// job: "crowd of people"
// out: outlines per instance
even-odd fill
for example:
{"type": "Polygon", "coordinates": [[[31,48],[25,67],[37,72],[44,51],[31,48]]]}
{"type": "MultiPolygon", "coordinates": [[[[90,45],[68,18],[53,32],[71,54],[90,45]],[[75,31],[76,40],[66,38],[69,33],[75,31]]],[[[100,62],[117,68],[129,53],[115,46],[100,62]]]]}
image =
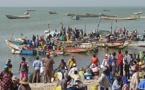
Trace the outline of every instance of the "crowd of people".
{"type": "Polygon", "coordinates": [[[22,60],[19,65],[19,78],[13,75],[12,70],[13,66],[11,63],[11,59],[7,60],[5,66],[4,64],[4,69],[0,74],[0,90],[31,90],[31,86],[30,88],[29,83],[39,83],[43,82],[44,84],[47,83],[51,83],[54,81],[58,81],[56,88],[60,87],[63,90],[68,90],[66,89],[73,90],[87,90],[87,85],[83,84],[83,80],[93,79],[98,81],[98,83],[96,83],[96,87],[100,88],[100,90],[144,90],[145,88],[145,77],[143,71],[144,73],[145,67],[145,52],[141,52],[138,54],[133,54],[129,53],[126,49],[125,54],[123,54],[120,49],[117,54],[117,52],[107,53],[105,54],[102,63],[101,61],[96,55],[96,54],[93,55],[90,60],[90,64],[85,67],[83,67],[79,69],[78,66],[77,61],[73,55],[66,63],[63,58],[58,66],[59,67],[54,68],[55,63],[53,59],[50,55],[49,52],[45,57],[41,59],[37,56],[33,63],[34,71],[30,76],[28,74],[29,70],[29,66],[27,61],[26,61],[25,57],[22,57],[22,60]]]}

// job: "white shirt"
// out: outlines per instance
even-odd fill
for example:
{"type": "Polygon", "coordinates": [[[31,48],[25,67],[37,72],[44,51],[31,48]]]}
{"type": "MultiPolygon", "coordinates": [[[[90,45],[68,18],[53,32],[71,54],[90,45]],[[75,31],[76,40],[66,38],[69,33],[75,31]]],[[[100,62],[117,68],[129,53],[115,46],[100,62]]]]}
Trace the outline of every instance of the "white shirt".
{"type": "Polygon", "coordinates": [[[70,76],[74,74],[74,71],[78,71],[78,68],[76,67],[72,67],[74,68],[71,68],[68,74],[69,76],[70,74],[70,76]]]}
{"type": "Polygon", "coordinates": [[[132,60],[132,59],[129,54],[128,54],[124,56],[123,60],[123,64],[125,64],[125,61],[126,59],[129,64],[132,60]]]}

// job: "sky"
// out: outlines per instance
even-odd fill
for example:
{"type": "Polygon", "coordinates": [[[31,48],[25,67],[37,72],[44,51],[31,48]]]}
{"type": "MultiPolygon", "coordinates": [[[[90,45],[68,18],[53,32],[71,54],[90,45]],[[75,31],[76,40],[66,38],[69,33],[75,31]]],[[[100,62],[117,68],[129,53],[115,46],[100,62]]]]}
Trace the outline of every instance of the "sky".
{"type": "Polygon", "coordinates": [[[0,7],[106,7],[104,6],[108,7],[106,6],[111,7],[117,7],[115,6],[122,7],[145,7],[145,0],[0,0],[0,7]]]}

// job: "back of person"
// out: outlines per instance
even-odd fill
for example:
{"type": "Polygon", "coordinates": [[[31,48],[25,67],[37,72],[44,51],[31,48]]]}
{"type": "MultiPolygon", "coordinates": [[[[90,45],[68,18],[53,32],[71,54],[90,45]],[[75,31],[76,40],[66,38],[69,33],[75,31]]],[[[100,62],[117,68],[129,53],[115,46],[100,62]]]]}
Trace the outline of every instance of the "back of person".
{"type": "Polygon", "coordinates": [[[45,58],[45,62],[44,66],[46,69],[51,68],[52,70],[54,62],[53,59],[51,59],[45,58]]]}
{"type": "Polygon", "coordinates": [[[21,65],[20,71],[23,72],[28,71],[27,64],[26,62],[22,62],[20,63],[21,65]]]}
{"type": "Polygon", "coordinates": [[[92,57],[91,60],[91,62],[95,64],[97,67],[98,65],[97,66],[98,63],[98,58],[96,57],[92,57]]]}

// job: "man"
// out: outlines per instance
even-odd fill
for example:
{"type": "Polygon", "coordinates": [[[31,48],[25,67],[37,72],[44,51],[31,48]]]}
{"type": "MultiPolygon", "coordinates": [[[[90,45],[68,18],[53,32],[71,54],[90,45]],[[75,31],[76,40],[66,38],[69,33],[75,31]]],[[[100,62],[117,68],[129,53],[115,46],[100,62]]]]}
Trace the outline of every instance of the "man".
{"type": "Polygon", "coordinates": [[[121,75],[123,76],[123,53],[122,55],[121,50],[119,50],[118,53],[119,53],[117,61],[118,66],[120,74],[121,75]]]}
{"type": "Polygon", "coordinates": [[[65,63],[64,59],[61,59],[61,61],[57,69],[55,70],[59,69],[63,72],[65,69],[66,67],[67,69],[66,61],[65,63]]]}
{"type": "Polygon", "coordinates": [[[102,67],[101,69],[102,73],[98,80],[99,86],[100,84],[100,90],[109,90],[110,85],[109,80],[107,76],[108,72],[107,69],[108,71],[107,67],[102,67]]]}
{"type": "Polygon", "coordinates": [[[125,52],[125,55],[123,59],[123,63],[125,66],[125,76],[129,79],[130,79],[130,75],[129,70],[130,64],[132,60],[132,59],[128,53],[127,49],[125,52]]]}
{"type": "Polygon", "coordinates": [[[95,64],[97,67],[99,62],[100,64],[98,57],[94,54],[91,59],[91,63],[95,64]]]}
{"type": "Polygon", "coordinates": [[[33,76],[32,83],[36,83],[34,82],[38,83],[40,80],[40,71],[41,65],[41,61],[39,61],[39,57],[36,57],[36,59],[33,63],[33,66],[35,70],[33,76]]]}
{"type": "Polygon", "coordinates": [[[73,64],[76,64],[76,59],[75,61],[74,56],[72,56],[72,58],[68,60],[68,65],[70,68],[70,70],[73,66],[73,64]]]}
{"type": "Polygon", "coordinates": [[[73,64],[73,66],[70,70],[68,74],[69,76],[73,75],[75,71],[78,71],[78,67],[77,69],[76,64],[73,64]]]}
{"type": "Polygon", "coordinates": [[[53,64],[55,63],[53,59],[49,57],[51,56],[48,54],[47,55],[46,59],[45,57],[43,61],[44,69],[44,83],[48,83],[47,82],[51,83],[51,77],[53,69],[53,64]]]}
{"type": "Polygon", "coordinates": [[[11,86],[12,82],[12,78],[13,74],[7,70],[10,68],[6,65],[5,64],[4,69],[1,73],[0,71],[0,90],[8,90],[11,86]]]}

